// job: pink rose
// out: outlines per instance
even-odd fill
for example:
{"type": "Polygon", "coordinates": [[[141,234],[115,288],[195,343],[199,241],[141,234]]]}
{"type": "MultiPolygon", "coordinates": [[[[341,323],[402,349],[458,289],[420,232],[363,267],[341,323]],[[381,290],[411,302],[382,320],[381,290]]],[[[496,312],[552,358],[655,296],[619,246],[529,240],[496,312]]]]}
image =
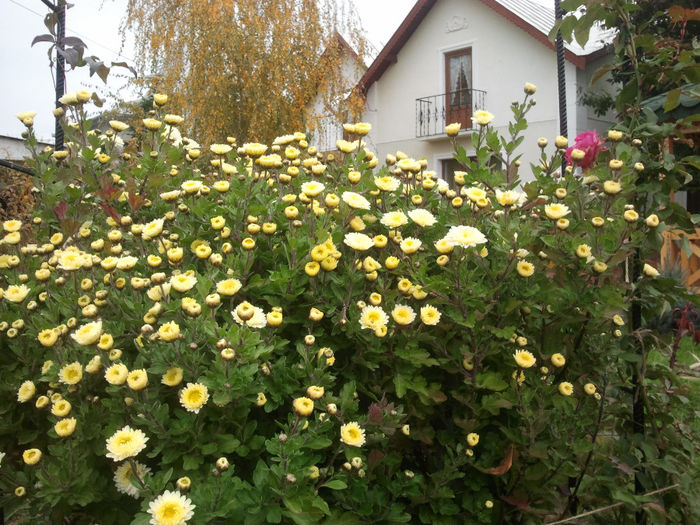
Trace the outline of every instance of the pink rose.
{"type": "Polygon", "coordinates": [[[572,164],[571,155],[571,151],[574,149],[578,149],[585,152],[585,157],[577,164],[584,170],[586,170],[592,166],[600,152],[606,149],[601,145],[605,142],[598,136],[596,130],[592,131],[586,131],[578,135],[575,140],[575,144],[566,150],[566,159],[569,164],[572,164]]]}

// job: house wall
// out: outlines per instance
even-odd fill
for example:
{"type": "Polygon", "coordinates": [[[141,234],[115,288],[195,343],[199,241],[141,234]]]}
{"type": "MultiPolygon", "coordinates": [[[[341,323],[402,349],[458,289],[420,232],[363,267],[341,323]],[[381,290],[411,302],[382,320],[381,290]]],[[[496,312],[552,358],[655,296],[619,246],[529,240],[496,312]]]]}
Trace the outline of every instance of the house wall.
{"type": "MultiPolygon", "coordinates": [[[[0,136],[0,159],[18,162],[23,161],[26,157],[30,157],[31,153],[27,147],[24,139],[20,138],[5,136],[0,136]]],[[[41,141],[38,145],[38,149],[40,150],[47,146],[51,146],[53,145],[41,141]]]]}
{"type": "MultiPolygon", "coordinates": [[[[525,180],[532,179],[528,163],[537,161],[540,153],[535,141],[540,137],[546,137],[552,142],[559,133],[556,56],[555,52],[478,0],[440,0],[430,11],[397,55],[397,59],[368,90],[365,120],[374,126],[369,138],[370,146],[374,146],[380,158],[399,149],[416,158],[427,158],[430,168],[439,172],[439,159],[450,157],[450,141],[446,138],[416,139],[416,98],[445,93],[444,53],[466,47],[472,47],[472,88],[487,91],[485,109],[496,115],[493,124],[504,135],[512,113],[510,107],[511,101],[522,100],[524,82],[532,82],[538,89],[535,98],[537,102],[528,115],[529,129],[524,133],[525,139],[517,152],[522,153],[521,177],[525,180]],[[457,30],[449,30],[464,24],[458,23],[462,16],[467,26],[457,30]]],[[[576,110],[576,89],[578,80],[575,66],[567,61],[567,96],[569,137],[575,136],[581,116],[576,110]]],[[[459,139],[468,151],[473,151],[468,133],[459,139]]]]}
{"type": "Polygon", "coordinates": [[[610,94],[614,97],[614,86],[610,83],[611,75],[606,73],[591,86],[591,80],[598,70],[605,64],[611,60],[611,55],[607,55],[590,62],[584,71],[578,70],[576,88],[578,108],[580,113],[579,126],[576,132],[577,134],[588,130],[597,130],[599,134],[606,135],[608,130],[616,121],[615,112],[612,110],[601,116],[596,115],[593,111],[583,106],[580,102],[581,97],[583,93],[589,90],[594,93],[599,94],[605,93],[610,94]]]}
{"type": "MultiPolygon", "coordinates": [[[[358,61],[357,57],[351,54],[347,49],[343,48],[341,58],[341,77],[344,82],[341,93],[331,93],[332,86],[328,85],[324,86],[323,91],[318,93],[306,109],[307,121],[316,127],[311,130],[311,139],[310,144],[316,147],[321,151],[327,151],[335,149],[337,140],[343,137],[342,122],[338,122],[326,106],[327,100],[334,100],[337,105],[341,104],[353,87],[357,84],[367,68],[358,61]]],[[[338,109],[333,107],[334,111],[338,109]]]]}

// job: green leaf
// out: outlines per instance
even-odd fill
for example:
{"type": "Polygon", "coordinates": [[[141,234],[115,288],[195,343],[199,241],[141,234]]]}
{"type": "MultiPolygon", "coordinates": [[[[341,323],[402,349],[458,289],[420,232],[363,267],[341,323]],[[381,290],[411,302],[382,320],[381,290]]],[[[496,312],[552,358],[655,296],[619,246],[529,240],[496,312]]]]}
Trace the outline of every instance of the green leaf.
{"type": "Polygon", "coordinates": [[[668,92],[664,104],[664,112],[669,112],[676,108],[679,104],[681,92],[681,88],[677,88],[668,92]]]}
{"type": "Polygon", "coordinates": [[[326,487],[332,490],[342,490],[348,487],[347,486],[347,485],[344,481],[336,479],[337,480],[332,480],[324,484],[323,487],[326,487]]]}
{"type": "Polygon", "coordinates": [[[318,450],[326,448],[332,445],[332,441],[326,437],[320,436],[316,436],[304,443],[303,447],[310,448],[314,450],[318,450]]]}
{"type": "Polygon", "coordinates": [[[282,519],[282,510],[280,506],[275,506],[268,509],[266,516],[266,521],[269,523],[280,523],[282,519]]]}
{"type": "Polygon", "coordinates": [[[498,373],[494,372],[486,372],[477,374],[476,379],[476,384],[478,388],[486,389],[496,391],[501,391],[506,389],[508,385],[501,377],[498,373]]]}
{"type": "Polygon", "coordinates": [[[401,374],[397,372],[394,378],[394,383],[397,397],[402,398],[406,393],[408,385],[408,379],[401,374]]]}
{"type": "Polygon", "coordinates": [[[397,356],[418,366],[430,366],[439,365],[438,361],[430,357],[430,355],[428,351],[413,347],[405,347],[395,351],[397,356]]]}

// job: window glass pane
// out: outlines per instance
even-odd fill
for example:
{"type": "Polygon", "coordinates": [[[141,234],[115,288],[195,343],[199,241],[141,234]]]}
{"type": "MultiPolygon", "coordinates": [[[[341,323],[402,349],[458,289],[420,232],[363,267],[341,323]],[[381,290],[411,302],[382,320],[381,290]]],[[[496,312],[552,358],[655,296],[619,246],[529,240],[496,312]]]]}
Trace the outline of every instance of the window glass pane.
{"type": "Polygon", "coordinates": [[[450,105],[466,105],[468,102],[468,90],[470,89],[471,75],[471,54],[464,54],[448,58],[449,68],[449,83],[448,90],[451,94],[450,105]]]}

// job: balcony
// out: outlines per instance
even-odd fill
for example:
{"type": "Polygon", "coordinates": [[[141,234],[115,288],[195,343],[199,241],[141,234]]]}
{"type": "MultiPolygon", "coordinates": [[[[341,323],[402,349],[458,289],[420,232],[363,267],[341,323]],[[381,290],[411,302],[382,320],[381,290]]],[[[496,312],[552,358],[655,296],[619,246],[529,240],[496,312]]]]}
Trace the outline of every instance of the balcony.
{"type": "Polygon", "coordinates": [[[486,91],[471,89],[462,89],[455,91],[416,99],[416,138],[423,138],[444,136],[444,129],[447,124],[460,122],[463,130],[468,130],[473,128],[471,119],[474,112],[485,108],[486,91]]]}

